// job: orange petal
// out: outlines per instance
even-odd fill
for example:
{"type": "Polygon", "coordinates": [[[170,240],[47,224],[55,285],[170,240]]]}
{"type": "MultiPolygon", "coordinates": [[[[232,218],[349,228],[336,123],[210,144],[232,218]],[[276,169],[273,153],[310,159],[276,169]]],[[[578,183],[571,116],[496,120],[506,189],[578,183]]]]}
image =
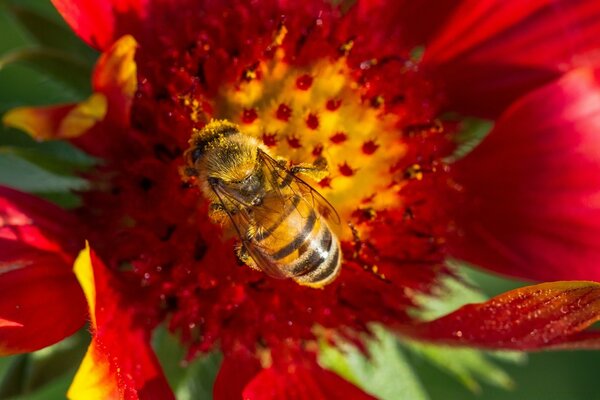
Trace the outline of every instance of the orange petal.
{"type": "Polygon", "coordinates": [[[27,133],[34,138],[39,140],[56,139],[60,138],[65,139],[73,138],[81,135],[90,129],[98,122],[104,119],[107,111],[107,101],[104,95],[99,93],[95,93],[86,100],[78,104],[36,107],[22,107],[16,108],[6,113],[3,118],[3,123],[8,126],[20,129],[27,133]]]}
{"type": "Polygon", "coordinates": [[[112,398],[125,399],[174,399],[173,394],[170,390],[149,343],[150,335],[146,328],[138,324],[135,312],[125,294],[118,289],[121,282],[101,262],[88,247],[76,259],[74,270],[86,296],[90,310],[93,340],[67,394],[70,399],[108,399],[112,398]]]}
{"type": "Polygon", "coordinates": [[[110,110],[116,116],[116,120],[121,122],[128,123],[129,111],[132,99],[137,88],[137,67],[134,59],[137,43],[131,35],[125,35],[115,42],[111,48],[101,55],[96,65],[92,79],[94,91],[102,93],[107,96],[110,110]]]}
{"type": "Polygon", "coordinates": [[[565,281],[540,284],[517,289],[503,294],[483,303],[466,305],[454,312],[433,321],[415,324],[399,330],[403,333],[421,340],[440,342],[453,345],[463,345],[505,349],[529,350],[559,348],[581,348],[585,347],[598,348],[597,336],[581,332],[592,324],[600,319],[600,283],[579,281],[565,281]]]}

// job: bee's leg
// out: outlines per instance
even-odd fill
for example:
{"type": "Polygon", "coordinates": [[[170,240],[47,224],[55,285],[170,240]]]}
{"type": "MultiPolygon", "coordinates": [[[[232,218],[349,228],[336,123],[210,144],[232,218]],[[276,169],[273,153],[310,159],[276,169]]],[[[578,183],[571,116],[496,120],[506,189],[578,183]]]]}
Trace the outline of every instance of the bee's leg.
{"type": "Polygon", "coordinates": [[[209,217],[213,223],[217,224],[222,225],[228,220],[228,214],[225,208],[222,204],[218,202],[210,203],[209,212],[208,210],[209,217]]]}
{"type": "Polygon", "coordinates": [[[294,175],[298,174],[302,174],[307,176],[313,179],[318,181],[323,179],[329,174],[327,162],[325,158],[320,156],[311,164],[303,163],[292,166],[289,170],[294,175]]]}
{"type": "Polygon", "coordinates": [[[259,270],[258,266],[256,264],[252,258],[249,254],[245,246],[241,243],[237,244],[235,249],[237,257],[241,263],[246,265],[254,269],[259,270]]]}

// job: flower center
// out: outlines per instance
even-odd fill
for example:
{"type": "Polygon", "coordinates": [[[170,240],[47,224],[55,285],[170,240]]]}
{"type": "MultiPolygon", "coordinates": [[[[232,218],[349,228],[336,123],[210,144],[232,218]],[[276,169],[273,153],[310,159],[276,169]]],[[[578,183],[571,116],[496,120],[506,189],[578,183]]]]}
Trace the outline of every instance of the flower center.
{"type": "Polygon", "coordinates": [[[293,164],[310,163],[323,156],[328,162],[329,175],[320,182],[309,182],[334,205],[343,219],[348,220],[360,203],[378,209],[397,207],[399,201],[392,172],[394,167],[406,152],[406,146],[402,139],[402,130],[398,127],[401,119],[398,115],[384,112],[381,99],[368,99],[364,88],[353,79],[345,57],[334,60],[320,60],[307,67],[294,67],[285,62],[283,50],[279,48],[273,58],[258,63],[244,73],[245,80],[226,86],[221,90],[215,103],[215,117],[227,119],[240,125],[243,132],[259,139],[269,150],[272,155],[286,158],[293,164]]]}

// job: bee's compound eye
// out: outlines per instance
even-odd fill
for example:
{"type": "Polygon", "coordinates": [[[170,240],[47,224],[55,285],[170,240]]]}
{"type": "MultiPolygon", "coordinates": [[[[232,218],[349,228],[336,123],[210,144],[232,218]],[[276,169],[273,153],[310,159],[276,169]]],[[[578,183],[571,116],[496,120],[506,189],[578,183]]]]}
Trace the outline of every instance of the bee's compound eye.
{"type": "Polygon", "coordinates": [[[203,156],[204,152],[202,148],[198,147],[193,150],[191,154],[191,159],[193,163],[195,163],[203,156]]]}

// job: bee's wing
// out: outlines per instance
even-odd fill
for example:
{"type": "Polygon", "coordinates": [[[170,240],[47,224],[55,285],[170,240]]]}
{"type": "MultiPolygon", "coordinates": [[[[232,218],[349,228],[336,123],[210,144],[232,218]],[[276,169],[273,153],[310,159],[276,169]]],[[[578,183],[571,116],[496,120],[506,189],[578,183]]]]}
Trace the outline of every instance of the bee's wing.
{"type": "Polygon", "coordinates": [[[248,229],[255,226],[252,216],[248,213],[247,208],[242,205],[237,199],[217,187],[212,187],[212,189],[223,205],[226,198],[229,204],[233,205],[234,210],[232,211],[225,207],[224,208],[235,230],[237,235],[241,242],[241,244],[255,263],[257,267],[272,277],[280,279],[288,278],[291,276],[285,273],[269,256],[259,243],[247,237],[246,233],[248,229]]]}
{"type": "Polygon", "coordinates": [[[339,215],[331,203],[326,199],[314,188],[298,176],[290,172],[265,152],[259,149],[258,154],[269,172],[267,175],[271,185],[274,189],[279,192],[281,196],[289,197],[290,192],[298,196],[307,201],[312,202],[312,207],[324,218],[329,222],[335,225],[340,225],[341,221],[339,215]]]}

